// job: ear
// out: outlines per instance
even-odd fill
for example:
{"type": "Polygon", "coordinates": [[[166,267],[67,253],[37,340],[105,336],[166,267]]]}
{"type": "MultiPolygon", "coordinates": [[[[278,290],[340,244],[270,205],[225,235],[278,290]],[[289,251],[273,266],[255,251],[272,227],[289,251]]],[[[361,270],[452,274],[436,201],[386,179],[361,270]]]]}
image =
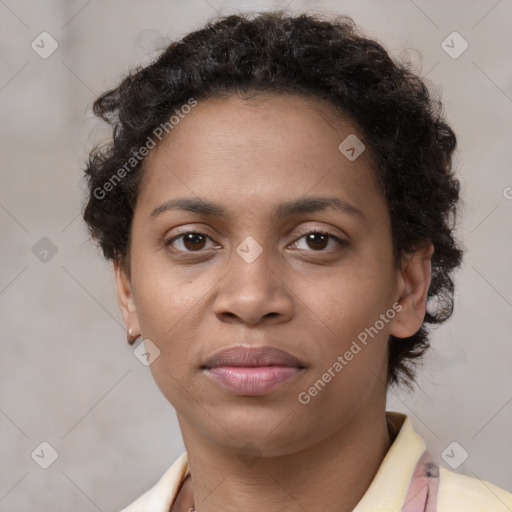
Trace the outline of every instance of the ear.
{"type": "Polygon", "coordinates": [[[431,260],[434,248],[431,242],[429,245],[420,247],[412,253],[408,255],[400,271],[400,281],[399,285],[400,295],[398,299],[401,308],[393,319],[391,325],[390,334],[398,338],[405,338],[414,335],[420,328],[423,322],[426,312],[427,295],[431,280],[431,260]]]}
{"type": "Polygon", "coordinates": [[[121,264],[115,263],[114,265],[118,302],[128,334],[128,341],[131,345],[141,334],[138,316],[132,292],[131,283],[131,279],[121,264]]]}

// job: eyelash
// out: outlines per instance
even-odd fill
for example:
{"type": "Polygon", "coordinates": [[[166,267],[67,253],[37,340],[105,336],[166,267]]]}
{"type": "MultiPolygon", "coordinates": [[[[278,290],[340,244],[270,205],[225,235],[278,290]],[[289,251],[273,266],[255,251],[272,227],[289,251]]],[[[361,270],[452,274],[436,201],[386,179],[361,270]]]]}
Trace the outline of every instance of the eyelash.
{"type": "MultiPolygon", "coordinates": [[[[310,234],[320,234],[326,236],[334,240],[338,243],[340,247],[348,247],[349,244],[347,240],[342,239],[330,232],[318,229],[315,229],[305,232],[298,238],[292,244],[297,244],[299,240],[300,240],[310,234]]],[[[173,237],[165,242],[165,246],[171,246],[173,242],[179,239],[188,234],[200,235],[210,239],[211,241],[211,237],[206,233],[200,230],[195,230],[193,231],[185,231],[173,237]]],[[[182,253],[201,253],[203,250],[194,251],[184,250],[172,248],[175,250],[182,253]]],[[[316,250],[310,249],[311,252],[328,252],[334,248],[329,249],[324,249],[316,250]]]]}

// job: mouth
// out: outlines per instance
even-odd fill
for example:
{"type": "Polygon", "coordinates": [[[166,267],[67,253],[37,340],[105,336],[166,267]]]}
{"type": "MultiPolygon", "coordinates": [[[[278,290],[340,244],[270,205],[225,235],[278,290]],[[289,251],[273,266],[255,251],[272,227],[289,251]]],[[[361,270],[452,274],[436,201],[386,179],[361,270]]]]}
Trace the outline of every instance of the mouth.
{"type": "Polygon", "coordinates": [[[257,346],[239,345],[224,350],[210,357],[201,368],[206,374],[225,389],[236,395],[254,396],[267,394],[299,374],[305,369],[304,363],[284,350],[268,346],[257,346]]]}

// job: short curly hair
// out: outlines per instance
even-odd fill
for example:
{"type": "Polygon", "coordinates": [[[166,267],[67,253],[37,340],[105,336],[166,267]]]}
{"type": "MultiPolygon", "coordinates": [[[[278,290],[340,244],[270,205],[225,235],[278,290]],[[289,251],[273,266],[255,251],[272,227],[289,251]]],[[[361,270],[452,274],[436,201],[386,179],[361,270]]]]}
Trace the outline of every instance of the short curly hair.
{"type": "Polygon", "coordinates": [[[453,236],[459,197],[459,182],[452,172],[452,155],[456,146],[455,134],[445,121],[442,104],[407,64],[396,62],[379,43],[366,37],[348,16],[326,19],[320,14],[302,14],[294,16],[281,10],[248,14],[233,14],[208,21],[204,27],[171,44],[152,62],[129,73],[117,87],[104,93],[94,103],[92,112],[112,126],[112,140],[91,150],[85,169],[88,191],[83,217],[93,238],[101,248],[106,259],[129,269],[130,234],[143,160],[134,162],[132,169],[114,186],[107,187],[109,181],[144,144],[157,127],[168,121],[170,114],[193,98],[199,100],[237,94],[256,93],[299,94],[306,98],[327,100],[332,108],[356,126],[373,158],[376,178],[387,201],[391,224],[394,260],[397,265],[416,248],[429,243],[433,244],[431,284],[428,291],[427,310],[422,327],[412,336],[400,339],[390,336],[387,385],[403,384],[412,390],[417,364],[430,345],[427,324],[439,324],[452,315],[454,286],[452,274],[462,261],[462,252],[453,236]]]}

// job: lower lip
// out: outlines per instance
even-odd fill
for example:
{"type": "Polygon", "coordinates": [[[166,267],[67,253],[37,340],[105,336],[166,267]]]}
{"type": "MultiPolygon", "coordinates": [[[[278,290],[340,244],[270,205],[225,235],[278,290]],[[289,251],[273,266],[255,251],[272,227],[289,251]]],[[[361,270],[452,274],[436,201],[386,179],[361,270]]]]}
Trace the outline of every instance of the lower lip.
{"type": "Polygon", "coordinates": [[[242,395],[263,395],[268,393],[287,381],[299,373],[301,369],[297,367],[277,366],[247,367],[239,367],[225,366],[208,369],[206,370],[208,374],[225,388],[235,394],[242,395]]]}

